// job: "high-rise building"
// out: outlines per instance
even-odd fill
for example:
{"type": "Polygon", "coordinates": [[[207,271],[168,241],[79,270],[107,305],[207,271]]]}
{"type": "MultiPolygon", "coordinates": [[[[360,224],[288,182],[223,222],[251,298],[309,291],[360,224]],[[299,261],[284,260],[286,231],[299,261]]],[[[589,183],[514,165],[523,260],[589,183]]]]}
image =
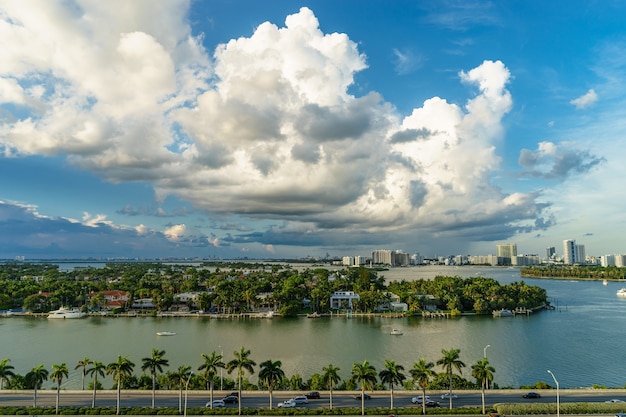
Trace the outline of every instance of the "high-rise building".
{"type": "Polygon", "coordinates": [[[568,264],[570,265],[584,263],[586,258],[585,251],[585,246],[576,244],[576,240],[568,240],[563,240],[563,256],[564,264],[568,264]]]}
{"type": "Polygon", "coordinates": [[[499,263],[506,265],[511,265],[513,257],[517,256],[517,245],[513,243],[504,243],[496,245],[496,257],[500,258],[499,263]]]}
{"type": "Polygon", "coordinates": [[[553,247],[550,247],[546,248],[546,259],[552,259],[556,254],[555,247],[551,246],[553,247]]]}

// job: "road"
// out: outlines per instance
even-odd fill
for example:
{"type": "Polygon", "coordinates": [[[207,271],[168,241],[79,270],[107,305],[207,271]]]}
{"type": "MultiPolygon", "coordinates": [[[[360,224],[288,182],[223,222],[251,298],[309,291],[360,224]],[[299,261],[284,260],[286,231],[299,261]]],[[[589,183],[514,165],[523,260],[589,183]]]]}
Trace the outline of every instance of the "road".
{"type": "MultiPolygon", "coordinates": [[[[560,402],[602,402],[613,399],[626,400],[626,389],[601,390],[583,389],[579,390],[559,390],[560,402]]],[[[524,399],[521,395],[527,391],[513,390],[488,390],[486,394],[486,405],[490,406],[496,403],[511,402],[556,402],[556,390],[537,390],[542,396],[538,399],[524,399]]],[[[33,391],[17,391],[1,390],[0,395],[0,406],[17,406],[28,407],[33,405],[33,391]]],[[[60,406],[91,406],[92,398],[92,391],[67,391],[61,390],[60,406]]],[[[122,407],[150,407],[152,391],[122,391],[121,402],[122,407]]],[[[269,396],[267,392],[250,391],[242,393],[242,408],[269,408],[269,396]]],[[[353,398],[359,392],[333,391],[333,408],[360,407],[362,402],[353,398]]],[[[481,406],[481,391],[458,391],[458,398],[453,400],[453,407],[472,406],[481,406]]],[[[156,391],[156,406],[177,408],[179,404],[179,391],[156,391]]],[[[421,395],[421,392],[396,391],[394,393],[394,408],[413,407],[420,410],[420,405],[411,403],[411,397],[421,395]]],[[[366,408],[381,407],[390,407],[390,391],[369,392],[371,399],[365,400],[366,408]]],[[[188,408],[204,407],[209,400],[209,391],[189,391],[187,400],[188,408]]],[[[116,407],[116,391],[112,390],[97,391],[96,407],[116,407]]],[[[56,390],[39,390],[37,397],[37,406],[55,406],[56,390]]],[[[321,399],[309,400],[308,404],[301,406],[308,408],[325,408],[329,406],[329,392],[322,392],[321,399]]],[[[273,395],[273,406],[276,407],[277,403],[301,394],[302,392],[275,391],[273,395]]],[[[432,399],[439,402],[442,407],[449,407],[449,402],[440,398],[441,392],[426,392],[432,399]]],[[[214,399],[221,398],[230,392],[214,391],[214,399]]],[[[227,407],[236,408],[238,404],[228,404],[227,407]]],[[[184,404],[184,392],[182,396],[184,404]]]]}

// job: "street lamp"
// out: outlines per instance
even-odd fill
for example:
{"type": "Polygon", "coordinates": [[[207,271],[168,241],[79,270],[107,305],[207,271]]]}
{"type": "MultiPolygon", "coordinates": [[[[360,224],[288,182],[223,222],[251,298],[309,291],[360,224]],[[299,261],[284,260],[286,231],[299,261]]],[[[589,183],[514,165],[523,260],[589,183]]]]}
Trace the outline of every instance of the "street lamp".
{"type": "Polygon", "coordinates": [[[487,350],[490,346],[491,348],[490,344],[489,344],[485,346],[484,349],[484,353],[483,357],[486,358],[487,358],[487,350]]]}
{"type": "Polygon", "coordinates": [[[556,378],[554,374],[549,370],[546,371],[552,376],[552,377],[556,385],[556,392],[557,412],[557,417],[560,417],[560,408],[559,389],[559,383],[556,378]]]}
{"type": "Polygon", "coordinates": [[[190,381],[191,378],[193,374],[191,371],[187,379],[185,387],[185,391],[184,408],[184,414],[183,412],[184,417],[188,416],[187,415],[187,408],[188,392],[188,388],[190,381]]]}
{"type": "MultiPolygon", "coordinates": [[[[220,367],[220,390],[223,391],[223,367],[220,367]]],[[[223,349],[221,349],[221,360],[223,360],[223,349]]],[[[220,348],[221,348],[221,345],[217,347],[220,348]]]]}

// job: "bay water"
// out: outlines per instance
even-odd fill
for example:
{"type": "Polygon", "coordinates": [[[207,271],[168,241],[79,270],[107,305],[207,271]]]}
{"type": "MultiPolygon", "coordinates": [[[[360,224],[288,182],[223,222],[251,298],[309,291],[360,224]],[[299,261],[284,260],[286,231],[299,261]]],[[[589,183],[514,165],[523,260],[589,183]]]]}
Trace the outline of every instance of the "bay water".
{"type": "MultiPolygon", "coordinates": [[[[67,363],[70,374],[62,388],[79,390],[81,382],[80,369],[74,370],[75,364],[85,356],[106,364],[115,361],[118,355],[127,356],[135,363],[135,374],[141,374],[141,358],[149,357],[152,348],[164,349],[172,371],[184,364],[196,369],[201,365],[201,353],[222,352],[226,363],[241,346],[251,350],[251,357],[258,364],[268,359],[280,360],[287,376],[298,374],[305,380],[329,364],[340,368],[341,379],[348,379],[353,363],[367,360],[381,371],[385,359],[391,359],[404,366],[406,373],[422,357],[434,363],[442,357],[442,349],[460,349],[460,358],[466,365],[462,375],[471,380],[471,368],[485,353],[496,370],[494,380],[499,386],[516,388],[542,381],[554,385],[548,370],[552,370],[562,388],[590,387],[595,384],[610,387],[625,387],[626,375],[623,367],[626,343],[626,299],[616,297],[616,291],[626,283],[610,282],[539,279],[520,278],[519,269],[509,268],[428,266],[396,269],[380,272],[388,281],[432,278],[438,275],[469,277],[482,276],[494,278],[503,284],[520,281],[545,288],[555,310],[541,311],[531,315],[499,318],[468,316],[456,318],[421,318],[347,317],[248,319],[216,319],[208,317],[172,317],[132,318],[92,317],[80,320],[48,320],[44,318],[9,317],[0,319],[0,358],[10,358],[16,372],[23,374],[41,363],[51,370],[53,364],[67,363]],[[157,336],[160,331],[176,332],[174,337],[157,336]],[[389,335],[394,328],[403,330],[401,336],[389,335]]],[[[104,381],[105,389],[113,386],[110,378],[104,381]]],[[[249,379],[256,383],[256,374],[249,379]]]]}

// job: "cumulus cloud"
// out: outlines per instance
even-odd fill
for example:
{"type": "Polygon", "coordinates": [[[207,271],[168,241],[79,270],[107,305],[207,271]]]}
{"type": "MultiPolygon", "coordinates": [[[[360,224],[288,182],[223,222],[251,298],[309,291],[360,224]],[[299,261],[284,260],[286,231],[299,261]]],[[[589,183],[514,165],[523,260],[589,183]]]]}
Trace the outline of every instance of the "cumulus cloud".
{"type": "Polygon", "coordinates": [[[525,168],[521,176],[538,177],[542,177],[548,179],[556,179],[562,181],[575,174],[582,174],[607,161],[602,157],[595,156],[588,150],[580,149],[573,143],[565,142],[558,144],[551,142],[540,142],[535,151],[524,149],[520,152],[519,164],[525,168]]]}
{"type": "MultiPolygon", "coordinates": [[[[392,232],[401,234],[416,230],[432,236],[470,232],[478,239],[509,233],[543,224],[547,206],[537,202],[537,194],[508,194],[491,184],[490,176],[501,167],[496,148],[503,135],[502,119],[513,106],[507,86],[512,75],[501,61],[487,61],[458,74],[458,81],[467,86],[469,99],[461,106],[440,97],[429,98],[404,118],[374,90],[357,97],[349,92],[356,73],[367,69],[366,58],[347,34],[322,32],[314,12],[306,7],[286,17],[282,27],[268,21],[259,25],[251,36],[234,39],[207,52],[200,36],[192,35],[185,16],[187,1],[154,2],[137,0],[119,9],[114,2],[86,3],[10,3],[0,25],[0,38],[23,47],[1,49],[0,99],[29,107],[28,116],[17,113],[0,124],[0,147],[6,155],[26,154],[67,155],[69,161],[110,181],[151,181],[158,201],[174,195],[210,215],[245,219],[249,226],[238,235],[204,236],[183,224],[171,225],[159,236],[180,246],[263,243],[270,252],[286,241],[301,246],[384,238],[392,232]]],[[[82,224],[113,231],[114,226],[96,215],[82,224]]],[[[120,211],[133,216],[141,210],[128,206],[120,211]]],[[[544,158],[537,153],[524,156],[529,161],[544,158]]],[[[148,233],[141,226],[132,233],[148,233]]]]}
{"type": "Polygon", "coordinates": [[[578,109],[583,109],[588,107],[596,103],[598,99],[598,96],[594,89],[589,89],[587,93],[577,98],[570,101],[570,104],[574,105],[578,109]]]}

